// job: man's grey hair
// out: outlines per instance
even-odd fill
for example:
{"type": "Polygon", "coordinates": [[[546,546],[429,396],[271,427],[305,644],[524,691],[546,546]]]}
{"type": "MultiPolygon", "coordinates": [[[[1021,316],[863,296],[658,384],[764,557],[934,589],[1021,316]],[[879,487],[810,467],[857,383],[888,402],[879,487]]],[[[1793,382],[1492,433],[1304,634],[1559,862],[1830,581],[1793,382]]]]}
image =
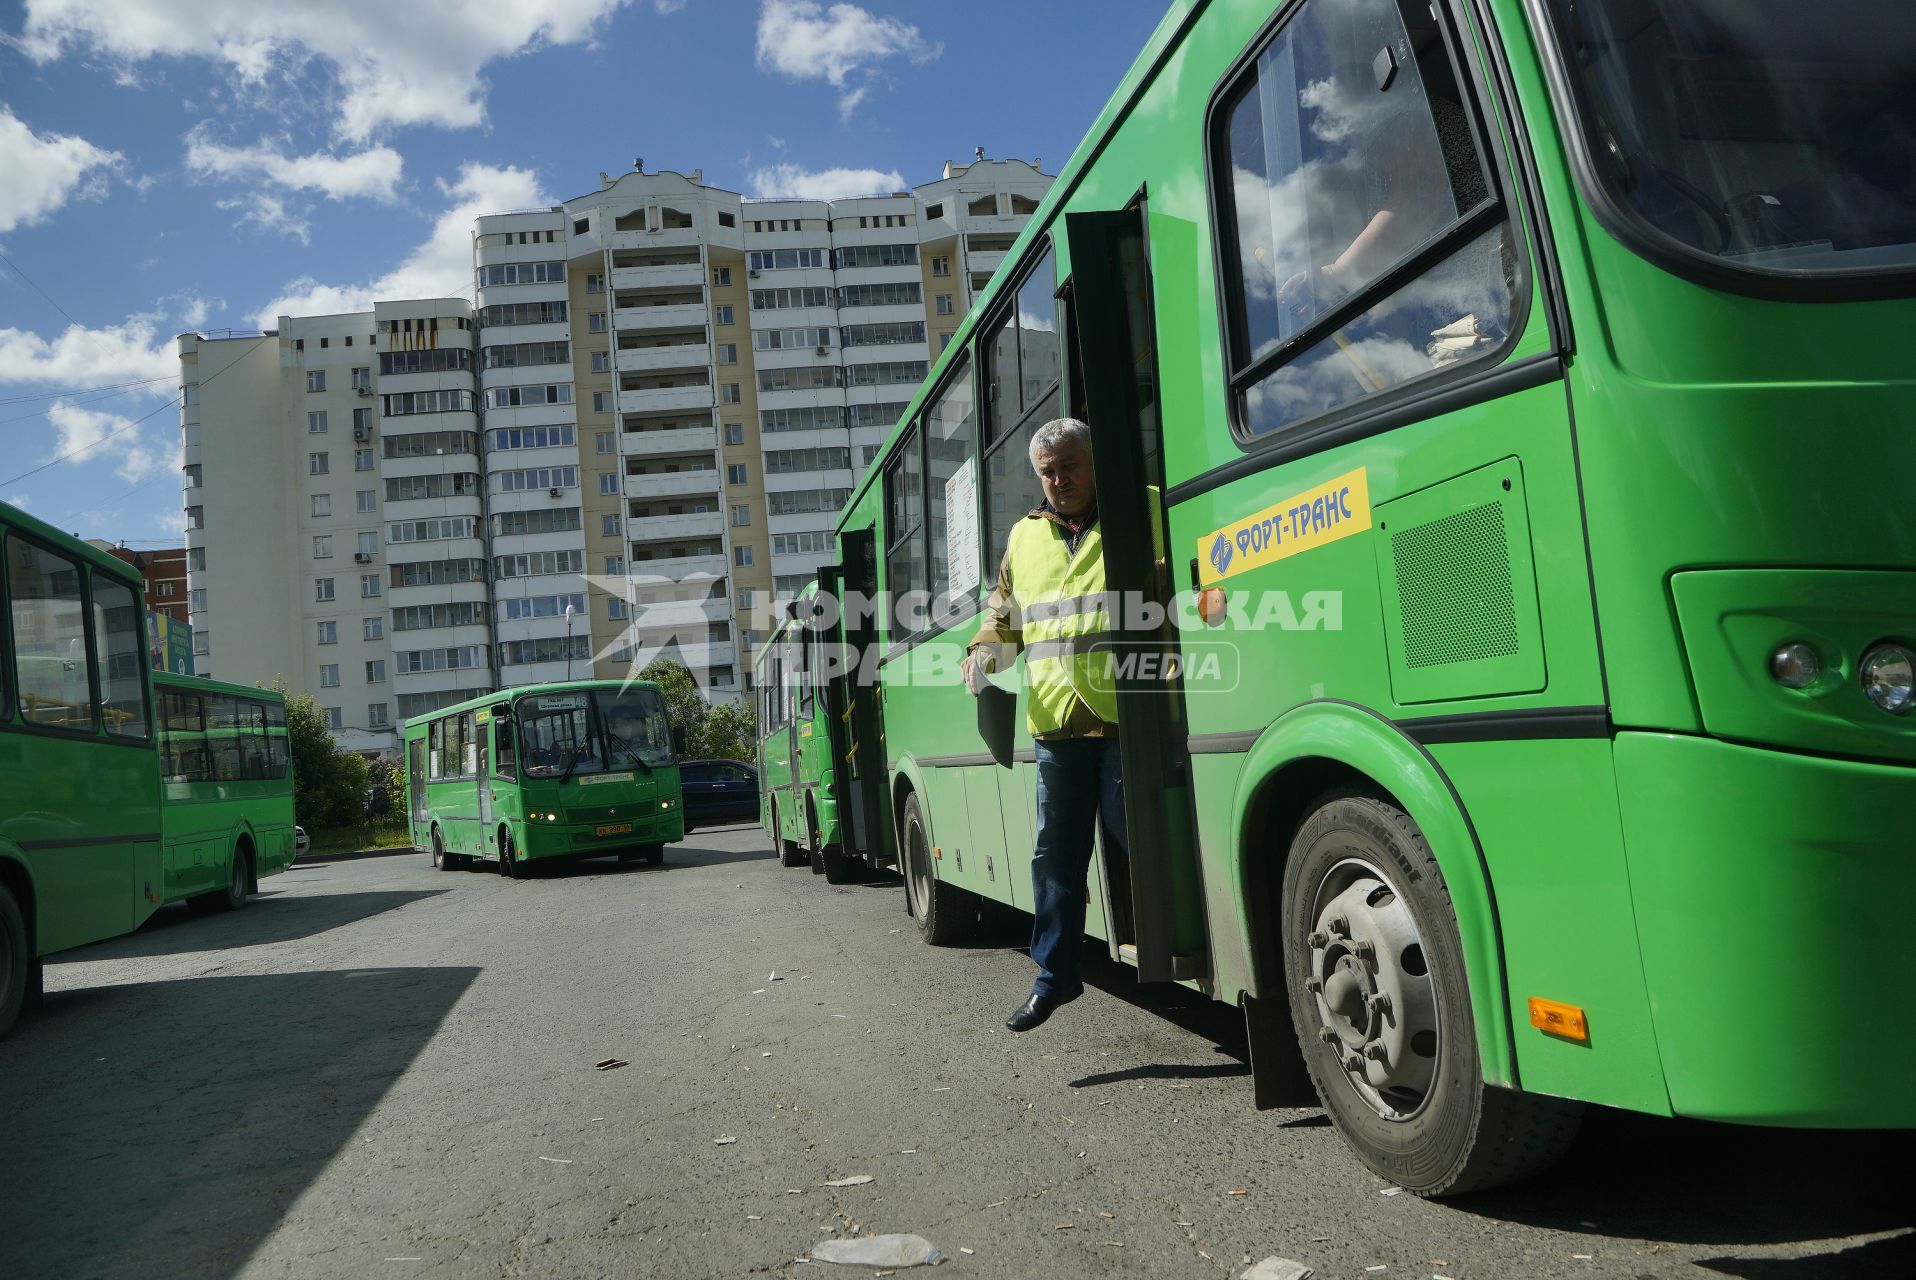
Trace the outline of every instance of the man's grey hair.
{"type": "Polygon", "coordinates": [[[1057,452],[1061,449],[1074,447],[1082,450],[1088,455],[1091,451],[1090,429],[1086,423],[1075,418],[1061,417],[1046,422],[1034,433],[1029,446],[1029,458],[1035,470],[1040,454],[1057,452]]]}

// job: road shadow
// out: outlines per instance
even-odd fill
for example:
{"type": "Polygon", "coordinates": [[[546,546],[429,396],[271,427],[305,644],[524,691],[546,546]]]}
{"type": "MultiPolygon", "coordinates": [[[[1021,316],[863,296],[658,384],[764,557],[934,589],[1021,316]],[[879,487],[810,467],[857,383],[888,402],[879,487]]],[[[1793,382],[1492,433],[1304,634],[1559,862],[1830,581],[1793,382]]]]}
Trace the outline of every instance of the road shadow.
{"type": "Polygon", "coordinates": [[[1906,1280],[1916,1273],[1916,1233],[1906,1233],[1870,1241],[1855,1247],[1830,1253],[1791,1258],[1717,1258],[1696,1260],[1694,1266],[1748,1280],[1820,1280],[1824,1277],[1841,1277],[1845,1280],[1906,1280]]]}
{"type": "MultiPolygon", "coordinates": [[[[535,878],[560,880],[601,876],[654,875],[671,871],[748,862],[776,862],[776,856],[769,850],[727,850],[677,843],[666,845],[663,862],[651,866],[640,860],[620,862],[614,854],[571,860],[540,861],[532,865],[535,878]]],[[[474,870],[497,874],[496,864],[482,864],[474,870]]]]}
{"type": "Polygon", "coordinates": [[[1247,1064],[1233,1062],[1212,1064],[1144,1064],[1128,1068],[1086,1076],[1069,1082],[1070,1088],[1093,1088],[1106,1085],[1143,1080],[1189,1080],[1244,1076],[1250,1075],[1250,1068],[1247,1064]]]}
{"type": "Polygon", "coordinates": [[[6,1158],[0,1168],[0,1232],[9,1275],[126,1277],[235,1275],[305,1189],[333,1159],[429,1040],[479,972],[475,967],[447,967],[197,978],[99,988],[51,999],[0,1045],[0,1133],[6,1134],[6,1158]]]}
{"type": "MultiPolygon", "coordinates": [[[[1916,1134],[1764,1128],[1656,1117],[1592,1107],[1570,1155],[1555,1171],[1533,1181],[1448,1202],[1474,1214],[1530,1225],[1635,1239],[1694,1244],[1792,1243],[1907,1230],[1916,1226],[1916,1209],[1904,1180],[1916,1149],[1916,1134]]],[[[1817,1274],[1810,1262],[1829,1269],[1834,1255],[1825,1254],[1797,1265],[1786,1260],[1721,1259],[1709,1264],[1731,1275],[1767,1278],[1817,1274]]],[[[1916,1237],[1883,1241],[1857,1263],[1894,1257],[1899,1279],[1915,1274],[1916,1237]]],[[[1838,1269],[1848,1279],[1866,1272],[1838,1269]]]]}
{"type": "Polygon", "coordinates": [[[311,937],[447,891],[442,889],[290,894],[269,887],[236,912],[200,914],[179,902],[158,909],[136,932],[47,957],[49,967],[69,962],[142,957],[277,944],[311,937]]]}

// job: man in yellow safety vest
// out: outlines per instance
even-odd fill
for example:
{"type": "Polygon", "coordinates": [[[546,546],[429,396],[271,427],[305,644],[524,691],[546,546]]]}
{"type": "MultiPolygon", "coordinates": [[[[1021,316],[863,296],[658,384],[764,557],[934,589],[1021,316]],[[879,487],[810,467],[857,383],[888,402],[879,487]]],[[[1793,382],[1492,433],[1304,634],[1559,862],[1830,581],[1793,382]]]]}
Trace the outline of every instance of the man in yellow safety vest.
{"type": "Polygon", "coordinates": [[[961,670],[974,697],[986,688],[988,673],[1010,665],[1022,648],[1029,684],[1027,726],[1034,740],[1037,769],[1037,837],[1033,863],[1034,919],[1031,954],[1039,969],[1031,994],[1006,1021],[1011,1031],[1029,1031],[1083,991],[1078,957],[1085,926],[1087,876],[1100,814],[1109,836],[1123,846],[1125,834],[1116,702],[1104,648],[1116,608],[1107,598],[1089,428],[1083,421],[1063,417],[1045,423],[1030,440],[1030,460],[1043,488],[1044,502],[1012,528],[996,584],[961,670]]]}

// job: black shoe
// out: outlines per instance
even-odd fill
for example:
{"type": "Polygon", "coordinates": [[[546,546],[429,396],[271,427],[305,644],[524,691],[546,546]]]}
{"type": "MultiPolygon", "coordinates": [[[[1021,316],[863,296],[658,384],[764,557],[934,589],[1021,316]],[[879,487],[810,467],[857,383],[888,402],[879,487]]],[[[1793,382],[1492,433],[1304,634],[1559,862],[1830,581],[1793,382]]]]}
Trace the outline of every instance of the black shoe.
{"type": "Polygon", "coordinates": [[[1044,1023],[1058,1007],[1077,997],[1062,998],[1044,993],[1035,992],[1006,1020],[1006,1026],[1014,1032],[1023,1032],[1034,1028],[1044,1023]]]}

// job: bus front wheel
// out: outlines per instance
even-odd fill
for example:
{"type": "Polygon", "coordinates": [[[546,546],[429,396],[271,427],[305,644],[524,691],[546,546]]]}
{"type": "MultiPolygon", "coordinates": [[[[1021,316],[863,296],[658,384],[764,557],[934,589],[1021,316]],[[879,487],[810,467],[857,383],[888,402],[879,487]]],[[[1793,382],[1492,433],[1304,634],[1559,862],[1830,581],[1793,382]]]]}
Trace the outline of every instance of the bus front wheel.
{"type": "Polygon", "coordinates": [[[976,901],[970,893],[938,879],[934,873],[932,856],[917,797],[914,793],[907,796],[902,821],[906,888],[913,916],[917,921],[921,938],[932,946],[949,946],[963,941],[968,935],[977,911],[976,901]]]}
{"type": "Polygon", "coordinates": [[[431,832],[431,862],[434,868],[443,871],[457,870],[461,862],[459,856],[448,852],[445,847],[442,833],[436,825],[431,832]]]}
{"type": "Polygon", "coordinates": [[[27,1001],[29,990],[29,973],[32,968],[32,954],[24,917],[10,887],[0,882],[0,1037],[4,1037],[27,1001]]]}
{"type": "Polygon", "coordinates": [[[1375,1172],[1420,1195],[1453,1195],[1516,1180],[1547,1168],[1562,1156],[1579,1126],[1580,1104],[1499,1089],[1484,1080],[1457,921],[1449,889],[1420,829],[1408,814],[1379,796],[1339,791],[1320,798],[1292,841],[1283,882],[1283,958],[1294,1024],[1315,1089],[1340,1134],[1375,1172]]]}
{"type": "Polygon", "coordinates": [[[499,840],[501,872],[506,878],[518,880],[526,878],[530,870],[516,854],[516,846],[509,828],[502,830],[499,840]]]}
{"type": "Polygon", "coordinates": [[[224,891],[211,897],[210,901],[218,910],[229,911],[238,910],[246,904],[251,878],[251,845],[242,841],[233,851],[228,885],[224,891]]]}

